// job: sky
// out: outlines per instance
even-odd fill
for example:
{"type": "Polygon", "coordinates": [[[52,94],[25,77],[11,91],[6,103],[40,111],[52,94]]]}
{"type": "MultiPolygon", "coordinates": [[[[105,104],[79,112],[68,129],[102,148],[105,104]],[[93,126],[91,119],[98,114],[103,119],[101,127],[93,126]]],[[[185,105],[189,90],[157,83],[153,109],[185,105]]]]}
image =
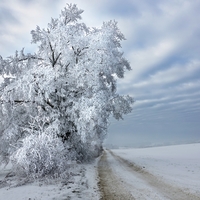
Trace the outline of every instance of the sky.
{"type": "Polygon", "coordinates": [[[124,95],[128,94],[134,97],[135,102],[132,113],[124,117],[124,120],[120,121],[112,119],[108,130],[108,134],[105,143],[122,146],[145,146],[163,144],[181,143],[190,142],[200,142],[200,27],[199,23],[200,19],[200,0],[156,0],[152,1],[146,0],[75,0],[71,1],[61,0],[0,0],[0,56],[6,57],[15,53],[15,50],[20,50],[25,46],[25,52],[33,52],[37,49],[31,42],[31,36],[30,31],[36,28],[36,24],[45,29],[52,16],[54,18],[59,16],[61,10],[65,7],[66,3],[75,3],[79,8],[84,10],[82,16],[82,20],[87,26],[94,27],[99,27],[105,21],[116,20],[121,31],[125,36],[126,40],[122,42],[122,51],[131,64],[132,70],[125,73],[125,78],[118,81],[118,93],[124,95]]]}

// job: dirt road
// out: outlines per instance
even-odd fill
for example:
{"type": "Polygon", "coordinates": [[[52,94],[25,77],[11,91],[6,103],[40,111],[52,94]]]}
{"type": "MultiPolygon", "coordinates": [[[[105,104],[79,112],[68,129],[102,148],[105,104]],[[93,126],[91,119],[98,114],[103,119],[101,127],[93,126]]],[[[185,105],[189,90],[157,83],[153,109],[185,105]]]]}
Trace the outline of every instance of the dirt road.
{"type": "Polygon", "coordinates": [[[142,167],[128,161],[116,155],[111,151],[105,150],[98,164],[99,180],[99,186],[102,196],[102,200],[200,200],[200,198],[175,186],[170,185],[170,184],[165,182],[158,177],[155,176],[146,171],[146,169],[142,167]]]}

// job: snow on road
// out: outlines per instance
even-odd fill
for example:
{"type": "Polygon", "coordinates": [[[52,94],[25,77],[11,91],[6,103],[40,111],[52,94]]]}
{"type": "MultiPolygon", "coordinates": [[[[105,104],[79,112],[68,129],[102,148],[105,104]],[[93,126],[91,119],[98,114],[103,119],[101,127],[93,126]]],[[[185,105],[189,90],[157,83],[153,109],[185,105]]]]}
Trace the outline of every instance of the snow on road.
{"type": "Polygon", "coordinates": [[[115,172],[114,170],[113,172],[113,166],[112,157],[106,152],[104,152],[98,164],[99,180],[99,185],[102,195],[102,200],[106,200],[125,199],[134,199],[130,192],[127,190],[126,185],[124,185],[122,181],[115,172]]]}
{"type": "Polygon", "coordinates": [[[174,185],[184,189],[185,192],[192,193],[200,196],[200,143],[191,144],[168,146],[156,147],[150,148],[128,149],[123,149],[113,150],[114,153],[130,162],[135,163],[140,166],[143,166],[149,172],[172,185],[174,185]]]}
{"type": "Polygon", "coordinates": [[[10,171],[9,167],[4,169],[0,166],[0,200],[26,200],[30,199],[41,200],[64,200],[68,199],[73,200],[81,199],[88,200],[120,200],[118,199],[128,200],[200,200],[200,144],[191,144],[187,145],[183,145],[159,147],[134,149],[121,149],[105,150],[102,156],[94,163],[76,166],[72,170],[72,176],[67,180],[63,182],[51,180],[53,181],[48,183],[38,181],[15,187],[17,182],[16,178],[11,176],[6,179],[6,184],[4,184],[5,177],[10,171]]]}
{"type": "Polygon", "coordinates": [[[158,199],[163,200],[167,199],[176,200],[200,200],[200,190],[199,192],[200,184],[200,144],[191,144],[189,145],[183,145],[160,147],[137,149],[122,149],[107,151],[106,150],[99,163],[99,170],[103,170],[101,161],[104,167],[108,172],[102,176],[100,172],[100,185],[101,191],[104,196],[110,195],[110,199],[117,199],[112,195],[116,195],[121,192],[118,188],[125,188],[125,195],[132,195],[123,199],[134,199],[139,200],[141,199],[154,200],[158,199]],[[114,179],[109,183],[107,179],[111,179],[111,174],[114,179]],[[117,191],[112,189],[117,185],[117,191]]]}

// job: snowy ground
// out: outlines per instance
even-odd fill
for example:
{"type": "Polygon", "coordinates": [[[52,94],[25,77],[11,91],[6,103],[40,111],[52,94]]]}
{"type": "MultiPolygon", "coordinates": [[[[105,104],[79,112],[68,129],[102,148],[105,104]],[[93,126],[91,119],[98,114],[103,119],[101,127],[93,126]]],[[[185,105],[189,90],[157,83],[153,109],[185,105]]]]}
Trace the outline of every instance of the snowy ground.
{"type": "MultiPolygon", "coordinates": [[[[132,182],[132,186],[134,181],[138,183],[135,184],[135,188],[144,188],[149,189],[150,193],[159,194],[158,190],[160,190],[160,193],[171,192],[174,190],[174,193],[185,193],[185,197],[176,196],[177,199],[200,199],[200,144],[198,143],[196,144],[191,144],[171,146],[156,147],[150,148],[128,149],[122,149],[112,150],[113,154],[123,159],[123,161],[134,165],[136,172],[138,169],[138,173],[135,173],[135,178],[129,175],[127,182],[132,182]],[[169,191],[167,189],[169,186],[169,191]],[[165,189],[161,187],[165,187],[165,189]],[[143,179],[143,181],[140,180],[143,179]],[[191,196],[191,198],[188,197],[191,196]]],[[[116,169],[118,174],[123,174],[124,178],[128,170],[124,171],[123,171],[122,167],[120,172],[119,169],[116,169]]],[[[165,199],[164,197],[160,197],[157,194],[158,198],[156,199],[165,199]]],[[[136,191],[134,195],[137,197],[136,191]]],[[[148,199],[147,197],[142,199],[148,199]]]]}
{"type": "Polygon", "coordinates": [[[101,157],[91,164],[74,166],[71,170],[71,175],[68,181],[46,181],[47,183],[39,181],[19,186],[16,186],[17,182],[16,178],[11,176],[6,178],[7,182],[4,182],[6,175],[11,171],[8,167],[4,169],[0,167],[0,200],[70,200],[82,199],[87,200],[98,200],[101,198],[107,200],[117,199],[156,200],[156,199],[163,200],[171,199],[176,200],[200,200],[200,143],[183,145],[158,147],[131,149],[118,149],[106,150],[101,157]],[[100,192],[98,188],[98,184],[100,188],[100,192]]]}
{"type": "Polygon", "coordinates": [[[75,166],[70,169],[70,176],[68,180],[47,180],[37,181],[30,183],[20,185],[18,180],[16,180],[16,177],[8,177],[5,179],[5,177],[10,171],[9,166],[4,169],[1,166],[0,171],[0,200],[74,200],[78,199],[93,200],[100,200],[100,195],[97,184],[98,180],[97,179],[97,171],[96,169],[97,161],[91,164],[79,165],[75,166]],[[6,183],[2,180],[7,180],[6,183]]]}

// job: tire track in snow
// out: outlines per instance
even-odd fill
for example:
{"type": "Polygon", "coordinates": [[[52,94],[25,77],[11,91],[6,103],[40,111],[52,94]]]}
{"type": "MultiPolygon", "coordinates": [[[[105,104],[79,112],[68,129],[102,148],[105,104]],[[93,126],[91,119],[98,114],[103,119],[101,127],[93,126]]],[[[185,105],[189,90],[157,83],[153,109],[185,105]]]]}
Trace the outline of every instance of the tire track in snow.
{"type": "Polygon", "coordinates": [[[98,183],[101,194],[101,200],[135,200],[132,196],[130,192],[126,189],[126,187],[121,181],[119,177],[113,172],[112,167],[107,156],[107,154],[104,150],[103,154],[100,159],[98,165],[99,183],[98,183]]]}
{"type": "MultiPolygon", "coordinates": [[[[119,162],[121,166],[123,166],[126,170],[131,172],[134,176],[137,176],[137,178],[141,179],[146,182],[147,186],[151,187],[155,192],[156,194],[157,192],[162,196],[155,196],[155,199],[159,199],[182,200],[200,200],[200,197],[196,196],[195,195],[188,192],[185,192],[184,189],[171,185],[159,179],[159,177],[157,177],[146,171],[143,167],[139,166],[136,164],[128,161],[115,154],[111,151],[109,151],[111,150],[107,151],[115,160],[119,162]]],[[[148,193],[145,198],[145,194],[141,194],[141,199],[151,199],[151,198],[148,193]]],[[[137,189],[137,183],[131,185],[135,185],[137,189]]],[[[140,199],[137,194],[137,198],[135,199],[140,199]]],[[[146,192],[144,191],[143,191],[144,193],[146,192]]]]}

